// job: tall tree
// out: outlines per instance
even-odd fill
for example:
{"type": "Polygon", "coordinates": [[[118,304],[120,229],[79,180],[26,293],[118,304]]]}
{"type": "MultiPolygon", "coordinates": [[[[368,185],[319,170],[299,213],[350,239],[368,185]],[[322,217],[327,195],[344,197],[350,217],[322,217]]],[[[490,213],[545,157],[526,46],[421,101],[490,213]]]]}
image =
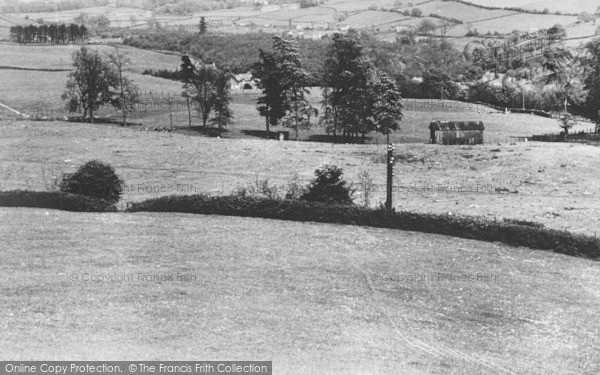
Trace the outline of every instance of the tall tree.
{"type": "Polygon", "coordinates": [[[586,116],[596,121],[596,132],[600,133],[600,38],[596,38],[586,44],[585,47],[586,53],[583,59],[583,65],[585,66],[584,81],[584,86],[588,93],[585,103],[586,116]]]}
{"type": "Polygon", "coordinates": [[[214,109],[214,114],[210,122],[218,127],[219,135],[220,136],[223,129],[224,128],[231,124],[233,116],[230,106],[232,99],[230,91],[230,84],[231,74],[229,70],[225,69],[218,73],[215,83],[216,90],[213,111],[214,109]]]}
{"type": "Polygon", "coordinates": [[[190,58],[188,55],[182,55],[182,63],[180,66],[184,83],[183,86],[182,96],[186,98],[187,107],[188,113],[188,126],[190,127],[192,126],[191,111],[190,101],[191,97],[191,80],[194,73],[193,68],[194,68],[190,58]]]}
{"type": "Polygon", "coordinates": [[[376,80],[372,84],[373,110],[374,123],[376,124],[376,130],[381,133],[386,135],[388,145],[389,143],[389,135],[399,129],[400,122],[403,116],[401,98],[401,94],[395,81],[390,78],[386,73],[379,73],[376,80]]]}
{"type": "Polygon", "coordinates": [[[310,77],[302,66],[298,49],[298,45],[296,41],[273,36],[273,51],[259,50],[260,61],[254,65],[253,77],[259,81],[259,87],[263,89],[263,94],[257,101],[257,108],[261,115],[265,117],[267,125],[267,131],[270,131],[270,126],[277,125],[282,118],[284,126],[295,129],[297,139],[299,129],[310,127],[310,117],[314,111],[307,98],[310,77]]]}
{"type": "Polygon", "coordinates": [[[262,117],[265,117],[266,127],[267,132],[270,132],[270,127],[278,124],[281,119],[285,116],[286,110],[286,96],[281,77],[281,71],[278,56],[273,52],[265,51],[261,49],[259,52],[260,61],[254,64],[252,70],[252,77],[258,81],[258,87],[262,89],[262,94],[257,100],[257,109],[262,117]]]}
{"type": "Polygon", "coordinates": [[[326,88],[325,106],[331,108],[324,113],[333,123],[329,125],[335,136],[339,130],[345,135],[351,135],[356,137],[360,134],[366,134],[373,129],[370,92],[369,85],[370,76],[374,73],[374,68],[369,59],[364,56],[359,34],[352,30],[347,34],[335,34],[330,45],[325,63],[325,73],[323,79],[323,83],[326,88]]]}
{"type": "Polygon", "coordinates": [[[309,129],[311,126],[311,117],[318,115],[316,109],[311,106],[307,96],[309,92],[308,87],[310,83],[310,76],[302,66],[298,49],[298,43],[293,40],[286,39],[276,36],[273,39],[273,48],[278,53],[280,61],[281,77],[286,99],[285,105],[287,112],[283,119],[283,126],[294,129],[295,133],[295,139],[298,140],[299,136],[299,130],[304,129],[309,129]]]}
{"type": "Polygon", "coordinates": [[[83,109],[83,118],[90,122],[94,122],[94,113],[103,104],[111,103],[114,95],[114,88],[118,86],[118,75],[110,65],[102,59],[98,52],[89,50],[84,45],[73,54],[73,64],[74,70],[69,74],[69,78],[66,85],[66,90],[62,98],[69,101],[69,111],[73,113],[83,109]]]}
{"type": "Polygon", "coordinates": [[[123,124],[121,125],[125,126],[127,122],[127,114],[129,110],[133,109],[133,105],[138,101],[139,95],[137,86],[128,78],[124,74],[125,72],[131,64],[131,60],[129,57],[127,52],[121,51],[115,45],[115,51],[107,55],[108,59],[112,66],[116,70],[117,76],[117,96],[114,96],[111,102],[114,106],[122,111],[123,124]]]}
{"type": "Polygon", "coordinates": [[[207,24],[204,16],[200,18],[199,27],[199,34],[202,35],[206,34],[207,30],[207,24]]]}

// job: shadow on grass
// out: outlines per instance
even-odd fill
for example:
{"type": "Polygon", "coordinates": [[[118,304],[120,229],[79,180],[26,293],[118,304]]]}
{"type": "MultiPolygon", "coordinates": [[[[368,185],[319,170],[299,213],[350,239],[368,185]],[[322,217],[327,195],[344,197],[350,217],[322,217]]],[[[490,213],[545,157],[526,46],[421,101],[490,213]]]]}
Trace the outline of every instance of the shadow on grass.
{"type": "Polygon", "coordinates": [[[310,135],[306,141],[312,142],[333,143],[356,144],[362,144],[373,143],[373,137],[365,137],[364,139],[361,137],[357,138],[348,136],[338,136],[323,134],[318,134],[314,135],[310,135]]]}
{"type": "Polygon", "coordinates": [[[247,136],[255,137],[265,139],[279,140],[280,136],[280,134],[283,134],[283,139],[285,140],[289,140],[289,132],[285,131],[269,132],[262,130],[242,130],[242,133],[247,136]]]}
{"type": "Polygon", "coordinates": [[[192,132],[196,133],[210,137],[216,137],[226,135],[230,132],[228,129],[224,129],[218,130],[220,129],[213,127],[193,126],[191,127],[187,127],[179,129],[177,130],[184,130],[188,132],[192,132]]]}

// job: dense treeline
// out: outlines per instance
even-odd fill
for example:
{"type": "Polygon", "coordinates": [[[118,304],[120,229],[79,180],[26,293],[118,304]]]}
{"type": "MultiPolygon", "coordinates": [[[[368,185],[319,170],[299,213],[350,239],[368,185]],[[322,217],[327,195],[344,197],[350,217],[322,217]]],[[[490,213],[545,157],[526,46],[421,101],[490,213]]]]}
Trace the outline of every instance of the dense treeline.
{"type": "Polygon", "coordinates": [[[105,6],[109,4],[109,0],[63,0],[55,1],[57,0],[39,1],[12,1],[0,4],[0,13],[31,13],[52,12],[87,8],[105,6]]]}
{"type": "MultiPolygon", "coordinates": [[[[600,85],[595,83],[583,83],[579,76],[587,77],[590,63],[584,59],[577,59],[568,51],[562,54],[546,53],[533,67],[517,60],[507,72],[494,72],[495,77],[486,76],[487,67],[479,65],[470,60],[449,41],[432,37],[418,40],[410,33],[399,35],[394,42],[381,41],[367,32],[357,33],[365,54],[377,69],[385,73],[397,82],[404,98],[448,99],[486,103],[501,107],[534,109],[551,112],[563,112],[566,99],[570,111],[594,120],[598,118],[598,106],[590,102],[594,94],[587,95],[600,85]]],[[[260,32],[241,35],[225,35],[170,32],[163,30],[159,33],[134,36],[126,39],[125,43],[136,47],[188,52],[206,62],[229,66],[234,73],[248,72],[259,57],[258,51],[268,49],[271,42],[271,34],[260,32]]],[[[311,85],[321,86],[328,46],[333,42],[329,36],[319,40],[297,39],[298,47],[303,67],[311,78],[311,85]]],[[[174,73],[164,74],[166,78],[176,78],[174,73]]],[[[588,52],[596,55],[595,48],[587,48],[588,52]]]]}
{"type": "Polygon", "coordinates": [[[82,43],[88,36],[88,29],[83,25],[71,24],[67,26],[66,24],[52,24],[48,25],[44,24],[39,26],[34,25],[24,26],[18,25],[10,28],[10,41],[18,43],[48,43],[55,44],[82,43]]]}
{"type": "MultiPolygon", "coordinates": [[[[258,32],[236,35],[209,34],[201,35],[193,33],[168,32],[164,30],[160,32],[140,34],[136,36],[132,36],[124,39],[124,44],[139,48],[165,50],[178,52],[189,51],[191,55],[200,58],[208,64],[215,63],[219,65],[227,64],[234,75],[250,71],[258,56],[258,50],[271,48],[272,40],[272,34],[258,32]]],[[[312,77],[316,77],[321,70],[329,40],[320,40],[298,39],[298,47],[303,61],[303,65],[312,77]]]]}

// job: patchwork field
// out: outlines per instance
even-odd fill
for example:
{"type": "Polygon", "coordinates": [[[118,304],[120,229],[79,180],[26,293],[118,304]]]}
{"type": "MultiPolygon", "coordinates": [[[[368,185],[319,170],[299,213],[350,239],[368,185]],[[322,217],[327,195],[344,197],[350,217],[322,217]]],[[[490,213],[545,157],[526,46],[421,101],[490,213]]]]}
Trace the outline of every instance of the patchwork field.
{"type": "Polygon", "coordinates": [[[250,359],[272,360],[276,374],[393,374],[478,374],[491,373],[530,374],[598,374],[599,316],[595,313],[600,307],[600,266],[595,262],[526,249],[417,233],[306,223],[296,223],[244,218],[141,214],[79,214],[40,210],[0,208],[0,232],[3,242],[0,270],[2,329],[0,356],[17,360],[47,359],[62,360],[178,360],[185,358],[244,360],[250,359]]]}
{"type": "MultiPolygon", "coordinates": [[[[514,30],[527,31],[534,29],[548,28],[559,22],[566,27],[568,37],[574,41],[570,44],[577,45],[576,38],[589,37],[594,36],[596,29],[595,23],[576,24],[577,18],[572,16],[551,14],[534,14],[500,9],[490,10],[459,2],[440,0],[400,4],[392,0],[371,0],[367,1],[345,0],[334,0],[320,6],[305,8],[287,5],[268,5],[259,10],[248,7],[242,7],[191,13],[184,16],[157,14],[146,10],[130,8],[99,7],[77,10],[48,13],[24,14],[9,14],[11,22],[27,23],[26,16],[33,20],[39,18],[53,22],[71,22],[83,12],[91,16],[105,14],[111,21],[112,26],[128,28],[145,28],[149,20],[156,20],[164,27],[183,27],[191,30],[197,27],[200,17],[205,17],[211,30],[234,33],[245,32],[259,28],[266,32],[287,32],[291,28],[295,33],[297,25],[321,24],[326,23],[328,30],[302,31],[305,35],[319,36],[337,31],[344,26],[361,29],[367,29],[386,40],[394,40],[387,33],[396,26],[416,25],[426,18],[404,16],[397,12],[419,8],[425,17],[433,13],[448,18],[459,19],[464,23],[456,25],[448,30],[448,35],[456,39],[457,44],[461,46],[468,44],[465,35],[468,30],[476,29],[482,33],[493,32],[509,33],[514,30]]],[[[583,11],[595,13],[597,5],[582,0],[570,1],[531,2],[522,0],[510,0],[499,5],[488,0],[476,0],[471,3],[487,6],[517,7],[541,11],[546,8],[553,12],[573,13],[577,14],[583,11]]],[[[8,29],[5,24],[7,20],[0,20],[0,39],[8,37],[8,29]]],[[[433,19],[439,25],[440,19],[433,19]]]]}

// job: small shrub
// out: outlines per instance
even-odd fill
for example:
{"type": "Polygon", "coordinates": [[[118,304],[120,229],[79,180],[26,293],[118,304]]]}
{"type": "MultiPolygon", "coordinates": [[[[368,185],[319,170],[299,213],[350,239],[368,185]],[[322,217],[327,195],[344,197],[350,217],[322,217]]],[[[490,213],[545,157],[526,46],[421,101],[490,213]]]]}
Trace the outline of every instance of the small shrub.
{"type": "Polygon", "coordinates": [[[310,184],[306,193],[302,195],[301,199],[307,201],[318,202],[332,204],[353,205],[352,197],[353,191],[342,178],[343,170],[335,166],[325,165],[325,166],[315,171],[316,178],[310,184]]]}
{"type": "Polygon", "coordinates": [[[253,184],[246,187],[240,187],[235,194],[236,196],[241,197],[253,197],[257,198],[278,199],[280,198],[280,187],[270,184],[269,179],[260,180],[257,173],[256,179],[253,184]]]}
{"type": "Polygon", "coordinates": [[[364,198],[364,206],[369,207],[371,203],[371,198],[372,194],[375,189],[375,185],[371,176],[368,171],[363,171],[358,174],[359,185],[362,190],[364,198]]]}
{"type": "Polygon", "coordinates": [[[116,174],[113,168],[109,165],[96,160],[92,160],[83,165],[74,174],[67,173],[63,175],[63,179],[60,186],[61,191],[67,193],[83,195],[105,200],[112,204],[118,202],[122,194],[124,183],[116,174]]]}
{"type": "Polygon", "coordinates": [[[285,194],[285,199],[292,200],[300,200],[302,196],[306,193],[306,187],[302,186],[298,175],[296,174],[291,181],[287,184],[287,190],[285,194]]]}

